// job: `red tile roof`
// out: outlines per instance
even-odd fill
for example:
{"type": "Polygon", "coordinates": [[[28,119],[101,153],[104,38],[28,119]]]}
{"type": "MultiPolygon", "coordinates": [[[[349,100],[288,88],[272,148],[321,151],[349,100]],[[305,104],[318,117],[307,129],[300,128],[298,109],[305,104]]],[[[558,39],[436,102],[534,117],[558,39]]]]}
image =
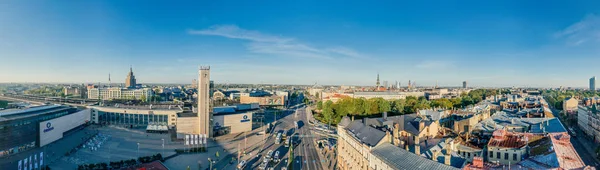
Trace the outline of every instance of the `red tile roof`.
{"type": "Polygon", "coordinates": [[[142,164],[138,166],[130,167],[126,168],[122,168],[122,170],[170,170],[159,161],[155,161],[153,162],[142,164]]]}
{"type": "Polygon", "coordinates": [[[490,140],[488,144],[488,146],[498,147],[503,148],[520,148],[525,146],[531,138],[535,136],[536,135],[530,133],[526,133],[508,132],[504,130],[497,130],[493,132],[493,136],[490,140]]]}
{"type": "Polygon", "coordinates": [[[565,132],[561,132],[563,133],[550,133],[549,135],[552,141],[553,145],[559,164],[561,168],[568,169],[574,169],[583,168],[586,166],[585,164],[579,156],[570,141],[570,136],[565,132]]]}

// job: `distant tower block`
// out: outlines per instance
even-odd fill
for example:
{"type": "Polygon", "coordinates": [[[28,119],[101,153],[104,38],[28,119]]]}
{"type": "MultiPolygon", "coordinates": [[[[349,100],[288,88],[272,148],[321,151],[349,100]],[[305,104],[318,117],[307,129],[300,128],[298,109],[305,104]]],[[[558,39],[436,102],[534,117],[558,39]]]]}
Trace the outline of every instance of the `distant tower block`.
{"type": "MultiPolygon", "coordinates": [[[[136,86],[136,80],[132,70],[132,68],[130,65],[130,71],[127,76],[125,83],[126,88],[131,88],[136,86]]],[[[109,78],[110,80],[110,75],[109,78]]]]}
{"type": "Polygon", "coordinates": [[[205,66],[199,68],[199,75],[197,80],[198,82],[198,108],[197,106],[199,123],[198,126],[198,132],[201,134],[205,134],[209,137],[213,137],[212,128],[212,114],[210,110],[210,68],[209,66],[203,67],[205,66]]]}
{"type": "Polygon", "coordinates": [[[463,88],[467,88],[467,81],[463,81],[463,88]]]}
{"type": "Polygon", "coordinates": [[[379,88],[380,87],[380,83],[379,72],[377,75],[376,86],[376,88],[379,88]]]}

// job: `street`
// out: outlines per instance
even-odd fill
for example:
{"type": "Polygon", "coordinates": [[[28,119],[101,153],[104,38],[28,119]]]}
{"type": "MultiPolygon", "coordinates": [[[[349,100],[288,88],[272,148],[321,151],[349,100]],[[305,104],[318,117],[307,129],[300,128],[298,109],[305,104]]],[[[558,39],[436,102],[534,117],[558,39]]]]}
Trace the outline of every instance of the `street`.
{"type": "Polygon", "coordinates": [[[280,169],[287,166],[287,163],[289,155],[289,148],[284,146],[285,142],[281,141],[280,145],[275,143],[276,134],[281,131],[285,133],[291,130],[295,133],[293,137],[287,137],[292,139],[296,145],[294,147],[294,169],[308,169],[312,170],[323,169],[321,163],[314,141],[316,140],[308,126],[306,107],[302,106],[297,108],[293,108],[289,111],[285,111],[277,121],[273,129],[267,134],[268,136],[260,152],[261,158],[253,158],[249,160],[249,164],[245,169],[259,169],[260,164],[262,163],[269,149],[273,151],[273,156],[275,152],[279,151],[280,162],[271,161],[268,167],[272,167],[275,169],[280,169]],[[295,122],[300,121],[299,125],[299,129],[295,130],[295,122]]]}

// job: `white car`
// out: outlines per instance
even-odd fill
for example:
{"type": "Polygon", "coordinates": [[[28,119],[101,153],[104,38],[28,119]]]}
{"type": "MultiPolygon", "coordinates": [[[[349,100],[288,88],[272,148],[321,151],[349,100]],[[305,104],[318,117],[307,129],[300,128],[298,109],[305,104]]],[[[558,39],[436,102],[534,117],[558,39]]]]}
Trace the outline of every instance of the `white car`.
{"type": "Polygon", "coordinates": [[[274,160],[278,162],[279,160],[279,151],[276,151],[274,156],[274,160]]]}
{"type": "Polygon", "coordinates": [[[259,167],[259,169],[263,169],[263,170],[267,168],[268,163],[262,163],[259,167]]]}
{"type": "Polygon", "coordinates": [[[243,169],[246,163],[246,162],[247,161],[243,160],[238,164],[237,168],[239,169],[243,169]]]}
{"type": "Polygon", "coordinates": [[[265,156],[267,159],[271,159],[271,157],[273,153],[272,149],[271,151],[270,149],[267,153],[267,155],[265,156]]]}

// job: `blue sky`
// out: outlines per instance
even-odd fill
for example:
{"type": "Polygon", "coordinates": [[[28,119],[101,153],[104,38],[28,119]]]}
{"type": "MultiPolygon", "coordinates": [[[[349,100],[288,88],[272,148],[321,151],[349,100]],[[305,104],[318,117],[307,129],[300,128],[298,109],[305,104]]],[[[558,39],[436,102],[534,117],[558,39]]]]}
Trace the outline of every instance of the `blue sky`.
{"type": "Polygon", "coordinates": [[[196,77],[198,65],[211,65],[212,79],[219,83],[263,83],[373,85],[378,72],[383,80],[400,81],[404,86],[410,79],[420,85],[434,85],[437,80],[441,86],[459,86],[465,79],[471,86],[515,86],[554,87],[563,86],[586,87],[589,77],[600,74],[600,1],[529,1],[509,0],[492,2],[482,1],[430,1],[417,3],[413,1],[361,2],[337,1],[251,1],[247,2],[231,1],[142,1],[125,0],[93,1],[28,1],[7,0],[0,3],[0,82],[107,82],[109,72],[114,82],[123,82],[131,64],[140,83],[189,83],[196,77]]]}

